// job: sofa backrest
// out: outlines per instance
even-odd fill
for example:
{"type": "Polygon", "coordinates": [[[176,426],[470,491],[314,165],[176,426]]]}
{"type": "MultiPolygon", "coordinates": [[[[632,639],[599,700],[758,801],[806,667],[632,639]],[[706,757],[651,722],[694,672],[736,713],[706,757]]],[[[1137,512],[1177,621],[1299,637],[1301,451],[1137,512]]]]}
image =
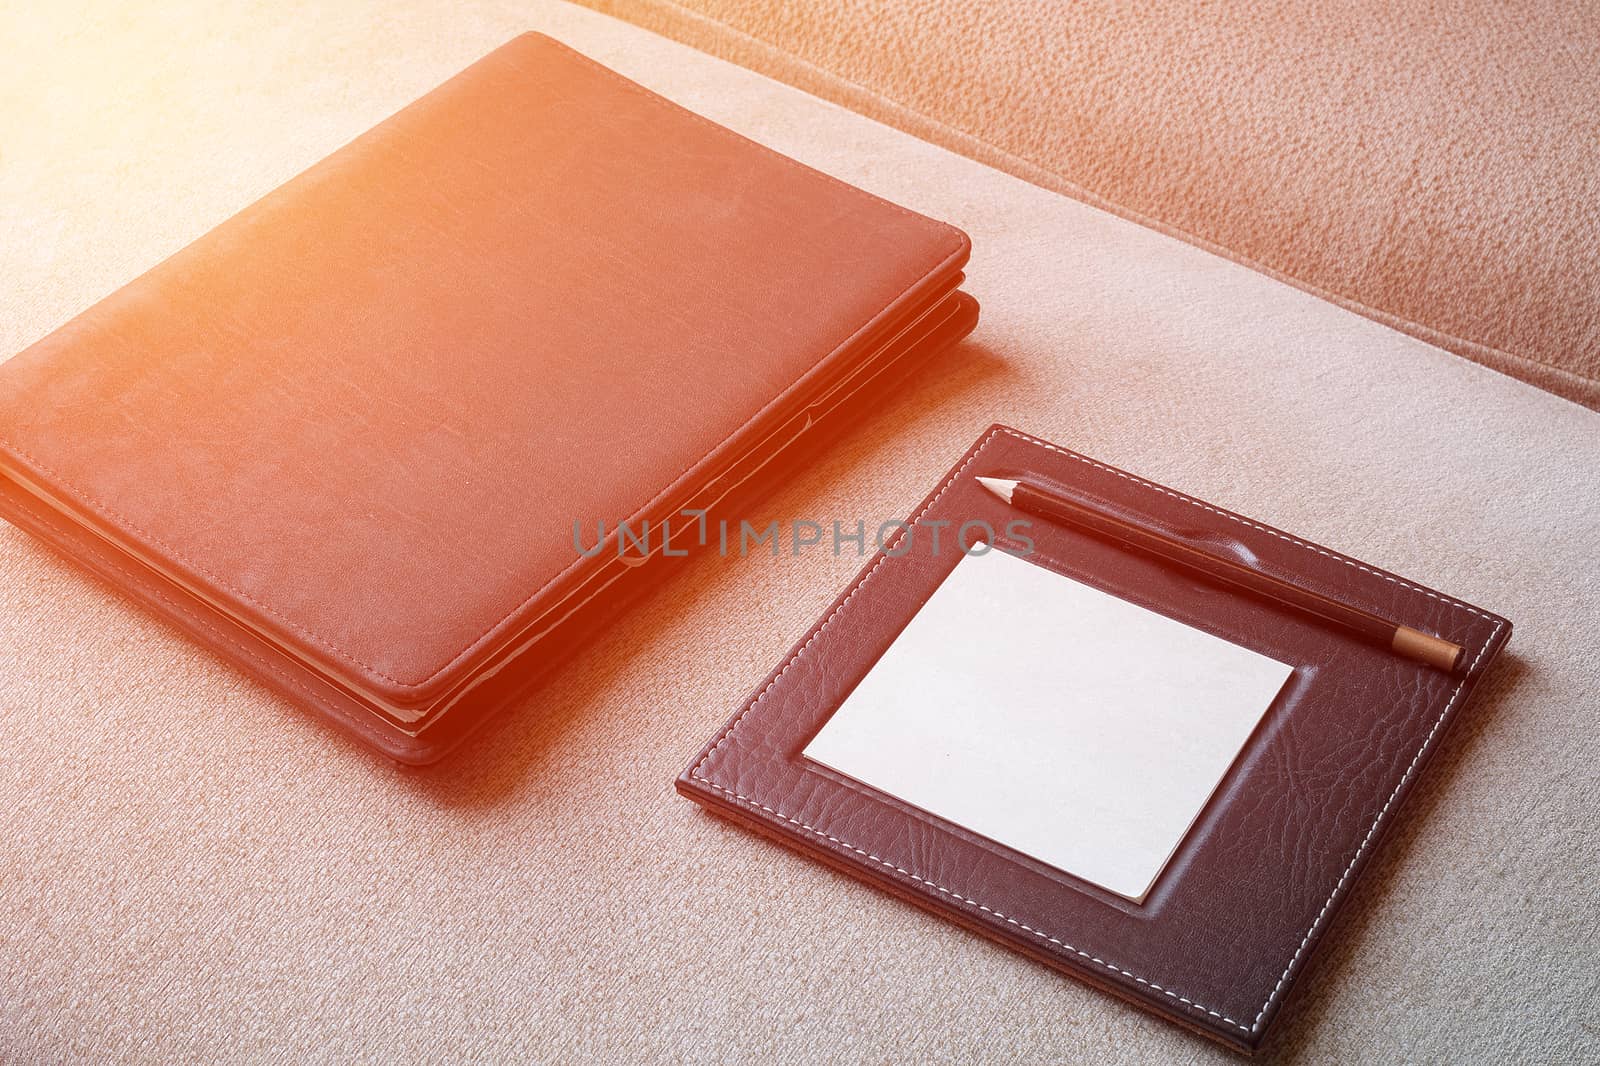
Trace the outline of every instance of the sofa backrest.
{"type": "Polygon", "coordinates": [[[586,0],[597,7],[783,80],[1011,172],[1191,241],[1421,338],[1592,407],[1600,407],[1600,70],[1600,18],[1580,2],[1497,7],[1455,0],[1425,5],[1368,0],[1307,10],[1294,4],[1110,5],[1008,0],[882,4],[856,0],[815,0],[801,12],[752,0],[586,0]]]}

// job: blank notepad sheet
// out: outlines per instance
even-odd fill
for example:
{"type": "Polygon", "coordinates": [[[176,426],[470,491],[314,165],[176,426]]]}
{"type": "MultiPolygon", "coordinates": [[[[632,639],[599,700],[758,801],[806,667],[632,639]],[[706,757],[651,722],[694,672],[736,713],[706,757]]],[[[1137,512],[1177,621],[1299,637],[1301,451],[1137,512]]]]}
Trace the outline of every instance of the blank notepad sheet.
{"type": "Polygon", "coordinates": [[[805,757],[887,795],[1137,903],[1144,898],[1292,672],[1292,667],[999,550],[965,556],[804,750],[805,757]]]}

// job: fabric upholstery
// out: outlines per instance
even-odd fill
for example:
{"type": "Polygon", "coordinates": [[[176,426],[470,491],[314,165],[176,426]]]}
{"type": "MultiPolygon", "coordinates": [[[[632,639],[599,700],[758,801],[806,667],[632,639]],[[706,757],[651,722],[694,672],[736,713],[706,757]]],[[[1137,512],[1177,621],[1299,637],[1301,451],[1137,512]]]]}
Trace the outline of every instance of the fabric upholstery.
{"type": "MultiPolygon", "coordinates": [[[[1507,614],[1518,626],[1506,659],[1443,747],[1265,1053],[1280,1062],[1573,1062],[1600,1059],[1594,1023],[1597,741],[1600,414],[1490,371],[1238,265],[634,27],[555,1],[263,3],[184,3],[135,17],[112,8],[12,7],[0,27],[9,57],[0,75],[0,351],[12,352],[514,34],[540,28],[693,108],[820,168],[967,229],[974,241],[969,288],[985,305],[977,333],[769,501],[764,519],[883,520],[904,516],[985,425],[1001,419],[1507,614]]],[[[854,556],[697,558],[554,677],[544,692],[438,768],[406,771],[354,746],[6,525],[0,533],[0,1054],[5,1063],[106,1062],[1236,1062],[1231,1053],[706,814],[673,793],[672,778],[862,565],[854,556]]]]}
{"type": "Polygon", "coordinates": [[[1600,406],[1600,211],[1600,15],[1590,3],[1385,3],[1148,4],[833,0],[786,6],[751,0],[588,0],[592,5],[786,81],[999,167],[1216,251],[1424,339],[1593,407],[1600,406]]]}

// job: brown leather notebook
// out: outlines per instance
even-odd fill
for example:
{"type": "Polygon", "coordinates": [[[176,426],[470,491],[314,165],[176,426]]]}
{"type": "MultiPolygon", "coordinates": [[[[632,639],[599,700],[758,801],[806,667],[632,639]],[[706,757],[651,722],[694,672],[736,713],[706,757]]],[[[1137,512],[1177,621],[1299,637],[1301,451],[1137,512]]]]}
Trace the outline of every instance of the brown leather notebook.
{"type": "Polygon", "coordinates": [[[970,245],[963,233],[815,171],[681,108],[546,37],[517,38],[0,366],[0,510],[274,687],[402,761],[431,761],[562,657],[662,554],[661,522],[685,509],[713,508],[768,481],[776,458],[817,443],[873,389],[973,328],[976,304],[956,290],[970,245]],[[619,522],[654,534],[617,551],[619,522]]]}
{"type": "MultiPolygon", "coordinates": [[[[1439,743],[1511,633],[1501,617],[1328,549],[1003,426],[995,426],[962,458],[884,551],[874,558],[678,778],[679,791],[709,808],[1066,972],[1243,1051],[1257,1049],[1439,743]],[[1124,521],[1456,643],[1465,649],[1455,669],[1439,669],[1234,584],[1216,582],[1079,527],[1034,519],[1027,558],[1006,560],[1007,573],[1037,566],[1039,580],[1070,583],[1206,641],[1283,668],[1214,787],[1145,894],[1114,891],[883,788],[808,755],[917,621],[971,561],[949,544],[962,527],[1005,532],[1017,512],[975,481],[978,476],[1027,480],[1124,521]]],[[[947,661],[937,661],[908,710],[912,738],[972,660],[955,652],[993,619],[963,613],[947,661]]],[[[982,692],[971,708],[976,740],[946,747],[929,776],[943,784],[1004,716],[998,695],[986,703],[982,692]]],[[[1094,766],[1101,737],[1091,728],[1076,734],[1059,753],[1062,774],[1094,766]]],[[[1080,811],[1042,811],[1044,824],[1078,818],[1087,834],[1123,813],[1116,803],[1101,803],[1094,819],[1080,811]]],[[[1152,731],[1139,751],[1153,757],[1187,752],[1189,733],[1152,731]]],[[[1092,710],[1106,719],[1131,712],[1111,688],[1094,690],[1092,710]]],[[[1014,782],[996,774],[982,785],[1004,796],[1014,782]]],[[[1035,713],[1054,715],[1055,699],[1049,694],[1035,713]]],[[[1004,619],[1020,631],[1037,619],[1004,619]]],[[[1052,752],[1034,753],[1052,773],[1052,752]]],[[[1025,657],[1012,670],[1038,668],[1025,657]]]]}

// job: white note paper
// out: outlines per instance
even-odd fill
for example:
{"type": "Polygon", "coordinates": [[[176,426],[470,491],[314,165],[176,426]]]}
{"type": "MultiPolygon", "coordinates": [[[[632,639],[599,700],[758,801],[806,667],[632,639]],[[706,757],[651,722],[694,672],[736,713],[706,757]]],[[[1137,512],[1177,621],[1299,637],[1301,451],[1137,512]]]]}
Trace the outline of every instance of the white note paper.
{"type": "Polygon", "coordinates": [[[1292,671],[1289,666],[998,550],[964,558],[806,748],[804,756],[893,797],[1135,902],[1143,900],[1292,671]]]}

